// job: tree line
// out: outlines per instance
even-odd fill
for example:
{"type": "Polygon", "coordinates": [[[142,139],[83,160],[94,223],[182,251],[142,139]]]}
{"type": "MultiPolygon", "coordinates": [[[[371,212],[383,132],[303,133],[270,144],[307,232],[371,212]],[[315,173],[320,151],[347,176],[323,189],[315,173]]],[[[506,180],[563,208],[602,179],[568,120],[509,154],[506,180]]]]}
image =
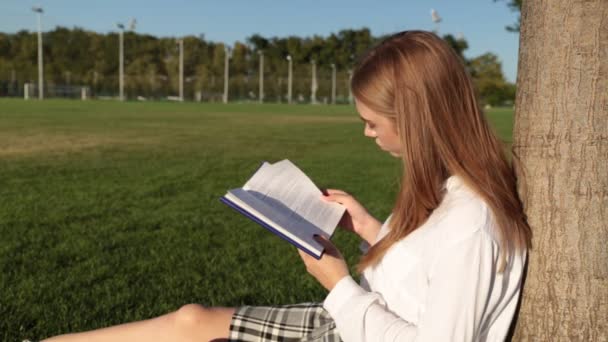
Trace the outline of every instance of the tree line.
{"type": "MultiPolygon", "coordinates": [[[[298,37],[294,36],[269,38],[254,34],[230,47],[223,43],[205,40],[204,35],[183,37],[184,45],[184,62],[185,98],[192,99],[198,91],[203,100],[220,101],[224,85],[224,61],[227,48],[231,49],[229,91],[231,100],[257,99],[260,53],[264,55],[264,100],[271,102],[284,101],[287,92],[288,54],[293,60],[293,101],[308,102],[311,94],[311,63],[314,59],[317,66],[317,99],[329,98],[331,91],[331,65],[335,64],[337,98],[339,102],[347,102],[349,73],[358,57],[384,37],[374,37],[368,28],[342,30],[327,36],[298,37]]],[[[86,86],[95,96],[115,96],[118,91],[118,54],[119,34],[115,32],[103,34],[78,28],[57,27],[53,30],[43,33],[44,70],[46,89],[63,86],[86,86]]],[[[179,51],[176,38],[155,36],[127,31],[124,33],[125,91],[127,98],[139,97],[160,98],[178,94],[179,51]]],[[[16,33],[0,33],[0,96],[18,95],[25,83],[37,83],[37,33],[24,30],[16,33]]],[[[498,57],[491,52],[467,60],[463,54],[468,46],[467,41],[448,34],[443,37],[458,53],[467,65],[482,100],[490,105],[511,104],[514,98],[515,86],[506,81],[498,57]]]]}

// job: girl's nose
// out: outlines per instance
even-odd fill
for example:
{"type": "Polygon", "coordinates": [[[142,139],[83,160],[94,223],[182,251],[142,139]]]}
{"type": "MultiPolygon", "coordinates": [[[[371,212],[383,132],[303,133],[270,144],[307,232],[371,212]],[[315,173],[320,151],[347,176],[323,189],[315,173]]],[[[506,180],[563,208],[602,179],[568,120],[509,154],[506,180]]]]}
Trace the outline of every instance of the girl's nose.
{"type": "Polygon", "coordinates": [[[376,132],[367,125],[365,125],[364,131],[364,135],[367,137],[371,138],[375,138],[376,136],[376,132]]]}

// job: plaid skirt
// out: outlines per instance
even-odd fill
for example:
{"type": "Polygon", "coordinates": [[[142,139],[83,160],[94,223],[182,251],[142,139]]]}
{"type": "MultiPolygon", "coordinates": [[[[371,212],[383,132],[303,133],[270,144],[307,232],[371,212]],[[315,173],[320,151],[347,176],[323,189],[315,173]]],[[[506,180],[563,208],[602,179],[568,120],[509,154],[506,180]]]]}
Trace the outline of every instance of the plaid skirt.
{"type": "Polygon", "coordinates": [[[302,303],[293,305],[273,306],[245,306],[237,308],[232,318],[230,329],[229,341],[251,342],[256,341],[273,341],[340,342],[341,340],[337,331],[335,323],[326,310],[322,308],[322,303],[302,303]]]}

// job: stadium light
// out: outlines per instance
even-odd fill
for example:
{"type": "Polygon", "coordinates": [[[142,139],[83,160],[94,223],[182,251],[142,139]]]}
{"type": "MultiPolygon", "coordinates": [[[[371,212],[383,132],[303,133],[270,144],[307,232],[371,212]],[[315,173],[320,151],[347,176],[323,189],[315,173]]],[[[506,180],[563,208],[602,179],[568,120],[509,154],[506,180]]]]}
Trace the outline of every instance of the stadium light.
{"type": "Polygon", "coordinates": [[[228,91],[229,71],[229,60],[232,56],[232,52],[230,48],[226,45],[225,51],[225,55],[224,86],[223,103],[228,103],[228,91]]]}
{"type": "Polygon", "coordinates": [[[183,39],[179,39],[178,41],[179,49],[179,101],[182,102],[184,101],[184,75],[183,54],[183,43],[184,43],[183,39]]]}
{"type": "MultiPolygon", "coordinates": [[[[119,30],[119,100],[124,102],[124,35],[125,25],[119,22],[115,24],[119,30]]],[[[129,30],[133,31],[136,27],[136,18],[131,18],[129,25],[129,30]]]]}
{"type": "Polygon", "coordinates": [[[31,7],[33,12],[37,13],[38,23],[38,97],[41,101],[44,97],[43,74],[43,60],[42,39],[42,35],[41,30],[42,32],[41,21],[41,16],[44,12],[42,7],[38,6],[31,7]]]}
{"type": "Polygon", "coordinates": [[[332,71],[332,80],[331,99],[331,103],[334,104],[336,103],[336,66],[333,62],[331,65],[332,71]]]}
{"type": "Polygon", "coordinates": [[[439,35],[439,24],[442,20],[438,13],[435,9],[431,9],[431,17],[436,26],[435,31],[436,34],[439,35]]]}
{"type": "Polygon", "coordinates": [[[257,52],[260,58],[259,65],[259,103],[263,103],[264,93],[264,55],[263,51],[259,50],[257,52]]]}
{"type": "Polygon", "coordinates": [[[124,44],[124,32],[125,26],[121,23],[117,23],[116,25],[119,30],[119,100],[124,102],[124,44]]]}
{"type": "Polygon", "coordinates": [[[288,99],[288,104],[291,104],[292,102],[292,59],[291,55],[287,55],[286,60],[287,58],[288,64],[288,95],[287,93],[288,99]]]}
{"type": "Polygon", "coordinates": [[[316,72],[316,62],[315,60],[311,60],[311,71],[312,73],[311,78],[312,76],[311,85],[311,101],[312,105],[317,103],[316,97],[316,93],[318,88],[316,72]]]}

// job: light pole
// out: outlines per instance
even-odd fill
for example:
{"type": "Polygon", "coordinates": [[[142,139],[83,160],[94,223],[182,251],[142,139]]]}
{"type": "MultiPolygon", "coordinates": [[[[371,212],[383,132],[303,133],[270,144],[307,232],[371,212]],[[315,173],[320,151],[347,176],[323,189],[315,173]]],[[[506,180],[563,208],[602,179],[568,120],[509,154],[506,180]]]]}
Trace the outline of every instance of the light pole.
{"type": "MultiPolygon", "coordinates": [[[[119,30],[119,100],[124,102],[124,32],[125,28],[124,24],[120,23],[116,23],[116,25],[119,30]]],[[[136,25],[136,21],[133,17],[130,22],[129,26],[129,30],[134,31],[136,25]]]]}
{"type": "Polygon", "coordinates": [[[435,31],[436,34],[439,35],[439,24],[442,20],[442,19],[439,15],[435,9],[431,9],[431,17],[436,26],[435,31]]]}
{"type": "Polygon", "coordinates": [[[42,41],[42,37],[41,16],[43,12],[42,7],[32,7],[32,11],[37,12],[38,24],[38,96],[41,101],[44,98],[43,93],[44,93],[43,82],[43,60],[42,41]]]}
{"type": "Polygon", "coordinates": [[[225,55],[224,76],[224,88],[223,99],[223,103],[228,103],[228,91],[229,71],[229,60],[231,57],[231,51],[229,47],[225,47],[225,55]]]}
{"type": "Polygon", "coordinates": [[[117,23],[116,25],[119,30],[119,100],[124,102],[124,53],[123,49],[124,41],[124,30],[125,26],[121,23],[117,23]]]}
{"type": "Polygon", "coordinates": [[[318,90],[316,71],[316,61],[312,59],[311,63],[312,73],[311,78],[312,76],[311,85],[311,101],[312,105],[317,103],[316,96],[317,88],[318,90]]]}
{"type": "Polygon", "coordinates": [[[333,62],[331,65],[332,73],[332,80],[331,99],[331,103],[334,104],[336,103],[336,66],[333,62]]]}
{"type": "Polygon", "coordinates": [[[288,95],[287,93],[288,100],[288,104],[291,104],[292,102],[292,59],[291,55],[287,55],[286,60],[287,58],[288,64],[288,95]]]}
{"type": "Polygon", "coordinates": [[[184,77],[183,52],[183,39],[179,39],[178,41],[179,47],[179,101],[182,102],[184,101],[184,91],[183,87],[184,83],[184,77]]]}
{"type": "Polygon", "coordinates": [[[263,103],[264,95],[264,55],[263,51],[259,50],[257,52],[259,56],[260,60],[259,61],[259,103],[263,103]]]}

